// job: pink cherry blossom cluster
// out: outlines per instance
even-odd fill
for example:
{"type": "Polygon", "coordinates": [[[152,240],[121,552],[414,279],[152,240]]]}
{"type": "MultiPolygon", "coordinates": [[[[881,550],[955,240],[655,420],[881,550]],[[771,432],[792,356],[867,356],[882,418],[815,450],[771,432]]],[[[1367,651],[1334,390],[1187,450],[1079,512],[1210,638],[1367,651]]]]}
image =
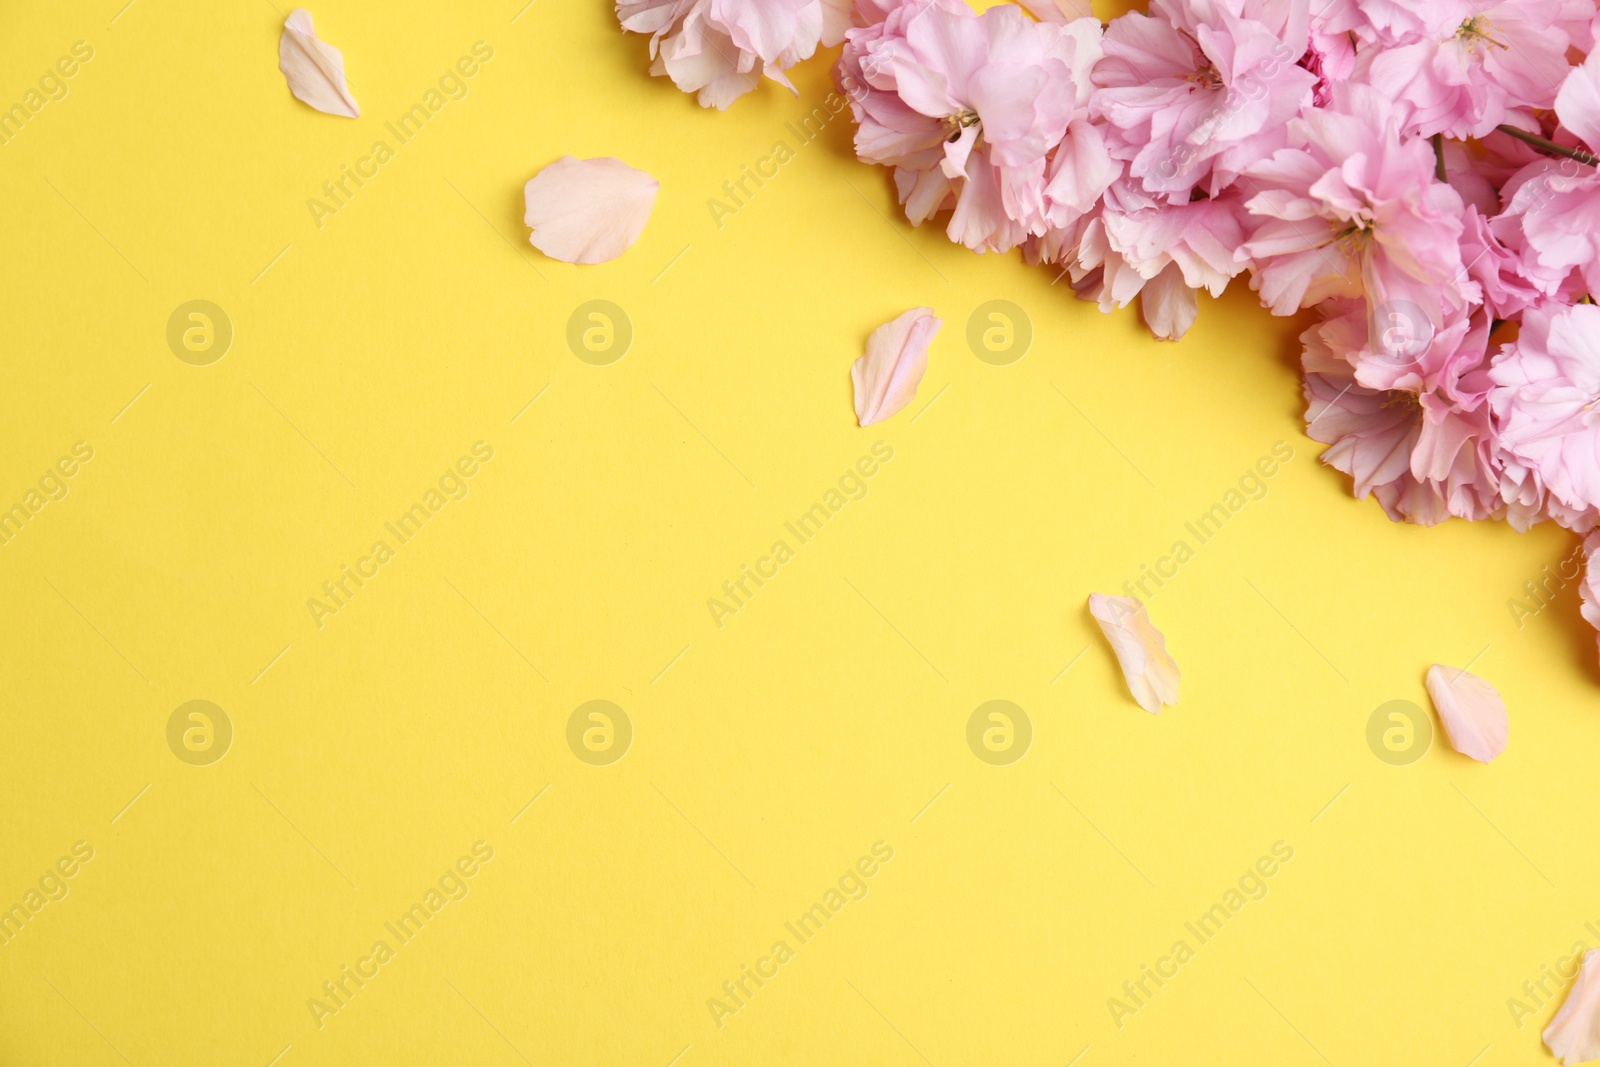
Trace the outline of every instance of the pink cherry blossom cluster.
{"type": "Polygon", "coordinates": [[[950,239],[979,252],[1016,250],[1069,276],[1075,292],[1108,311],[1137,300],[1154,335],[1176,341],[1196,320],[1199,289],[1217,295],[1242,272],[1273,315],[1313,309],[1319,320],[1302,335],[1308,436],[1329,446],[1322,456],[1397,521],[1503,518],[1520,530],[1549,518],[1587,537],[1583,614],[1600,625],[1600,246],[1600,13],[1595,0],[1158,0],[1105,24],[1061,0],[1025,0],[977,10],[956,0],[771,0],[617,0],[623,26],[651,34],[655,69],[717,108],[808,55],[843,40],[834,76],[852,103],[860,159],[891,168],[899,200],[912,224],[941,220],[950,239]]]}

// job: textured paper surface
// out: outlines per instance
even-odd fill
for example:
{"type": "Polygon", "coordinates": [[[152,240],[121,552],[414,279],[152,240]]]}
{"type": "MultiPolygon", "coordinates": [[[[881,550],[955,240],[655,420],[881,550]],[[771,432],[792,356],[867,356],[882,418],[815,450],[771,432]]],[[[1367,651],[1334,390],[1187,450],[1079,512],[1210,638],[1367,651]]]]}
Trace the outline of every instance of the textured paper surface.
{"type": "Polygon", "coordinates": [[[647,74],[645,39],[621,35],[603,3],[332,4],[313,13],[356,71],[362,118],[335,122],[293,101],[276,66],[280,13],[269,4],[10,5],[0,17],[0,103],[22,102],[81,40],[93,51],[0,146],[4,222],[0,506],[22,503],[64,456],[75,473],[0,549],[3,746],[0,905],[21,904],[64,856],[73,874],[0,950],[0,1061],[22,1064],[979,1064],[1534,1064],[1573,943],[1600,944],[1600,858],[1582,827],[1600,733],[1593,645],[1570,586],[1519,626],[1507,604],[1573,548],[1559,530],[1394,526],[1319,464],[1302,428],[1293,323],[1268,318],[1240,284],[1177,346],[1152,343],[1131,312],[1105,317],[1014,257],[976,256],[898,221],[887,176],[853,162],[846,119],[828,116],[826,64],[797,70],[798,100],[771,86],[717,115],[647,74]],[[582,270],[540,258],[520,225],[523,183],[562,154],[623,157],[663,183],[650,227],[620,261],[582,270]],[[1118,594],[1147,567],[1169,575],[1147,600],[1184,675],[1182,703],[1156,718],[1136,708],[1084,604],[1090,591],[1118,594]],[[945,319],[915,403],[882,426],[855,427],[848,370],[875,325],[922,304],[945,319]],[[1423,675],[1437,661],[1490,678],[1512,708],[1512,747],[1484,768],[1442,742],[1405,766],[1429,721],[1423,675]],[[348,567],[377,572],[316,621],[307,604],[348,567]],[[459,885],[466,887],[403,943],[387,925],[459,885]],[[404,543],[387,529],[434,489],[441,504],[404,543]],[[841,906],[808,941],[788,930],[833,889],[841,906]],[[788,530],[833,491],[839,505],[806,541],[788,530]],[[1239,901],[1205,941],[1189,926],[1239,901]]]}

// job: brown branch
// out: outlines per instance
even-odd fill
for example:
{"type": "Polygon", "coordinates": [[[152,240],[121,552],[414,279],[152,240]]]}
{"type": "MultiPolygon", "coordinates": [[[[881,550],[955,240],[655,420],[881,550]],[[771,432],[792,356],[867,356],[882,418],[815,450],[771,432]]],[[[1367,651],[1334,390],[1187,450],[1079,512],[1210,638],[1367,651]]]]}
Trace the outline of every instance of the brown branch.
{"type": "Polygon", "coordinates": [[[1567,147],[1543,137],[1528,133],[1512,126],[1502,124],[1497,127],[1498,130],[1544,152],[1569,158],[1593,166],[1600,166],[1600,157],[1584,149],[1567,147]]]}

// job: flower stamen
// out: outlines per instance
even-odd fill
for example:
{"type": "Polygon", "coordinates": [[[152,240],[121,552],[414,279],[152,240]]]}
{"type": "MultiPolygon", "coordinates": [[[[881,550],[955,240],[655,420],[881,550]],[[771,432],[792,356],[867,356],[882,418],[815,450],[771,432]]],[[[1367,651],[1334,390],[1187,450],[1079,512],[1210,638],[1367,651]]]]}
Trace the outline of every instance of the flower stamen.
{"type": "Polygon", "coordinates": [[[947,141],[954,142],[960,139],[963,129],[980,126],[980,117],[975,111],[969,108],[965,108],[957,114],[944,116],[943,124],[948,132],[947,141]]]}
{"type": "Polygon", "coordinates": [[[1476,15],[1462,22],[1455,35],[1458,40],[1463,41],[1468,52],[1475,53],[1482,44],[1505,50],[1511,46],[1493,36],[1496,28],[1490,19],[1483,15],[1476,15]]]}

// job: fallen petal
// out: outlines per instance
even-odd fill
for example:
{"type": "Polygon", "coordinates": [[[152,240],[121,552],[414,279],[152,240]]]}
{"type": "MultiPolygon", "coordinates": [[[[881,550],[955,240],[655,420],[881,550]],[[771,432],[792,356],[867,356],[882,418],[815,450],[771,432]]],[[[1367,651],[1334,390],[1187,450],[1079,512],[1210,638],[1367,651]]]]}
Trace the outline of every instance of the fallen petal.
{"type": "Polygon", "coordinates": [[[1543,1042],[1554,1056],[1564,1065],[1573,1065],[1600,1058],[1600,949],[1591,949],[1585,953],[1580,971],[1562,1006],[1543,1032],[1543,1042]]]}
{"type": "Polygon", "coordinates": [[[869,338],[865,354],[853,363],[851,371],[858,424],[863,427],[885,420],[904,408],[914,397],[926,369],[928,346],[943,324],[930,308],[919,306],[876,328],[869,338]]]}
{"type": "Polygon", "coordinates": [[[1426,685],[1452,746],[1459,752],[1481,762],[1489,762],[1505,750],[1508,736],[1507,709],[1499,693],[1490,683],[1468,672],[1435,664],[1428,670],[1426,685]]]}
{"type": "Polygon", "coordinates": [[[1152,624],[1142,603],[1135,598],[1092,593],[1088,602],[1090,610],[1115,652],[1131,693],[1141,707],[1152,714],[1159,714],[1164,705],[1176,705],[1180,673],[1172,657],[1166,651],[1164,637],[1152,624]]]}
{"type": "Polygon", "coordinates": [[[280,67],[294,96],[315,109],[330,114],[347,117],[357,117],[360,113],[358,104],[350,92],[345,79],[343,56],[339,49],[317,39],[311,14],[304,9],[296,9],[288,16],[280,41],[280,67]]]}
{"type": "Polygon", "coordinates": [[[615,259],[635,244],[650,218],[660,185],[651,175],[610,157],[580,160],[568,155],[544,168],[525,185],[525,222],[532,231],[529,242],[550,258],[574,264],[599,264],[615,259]]]}

